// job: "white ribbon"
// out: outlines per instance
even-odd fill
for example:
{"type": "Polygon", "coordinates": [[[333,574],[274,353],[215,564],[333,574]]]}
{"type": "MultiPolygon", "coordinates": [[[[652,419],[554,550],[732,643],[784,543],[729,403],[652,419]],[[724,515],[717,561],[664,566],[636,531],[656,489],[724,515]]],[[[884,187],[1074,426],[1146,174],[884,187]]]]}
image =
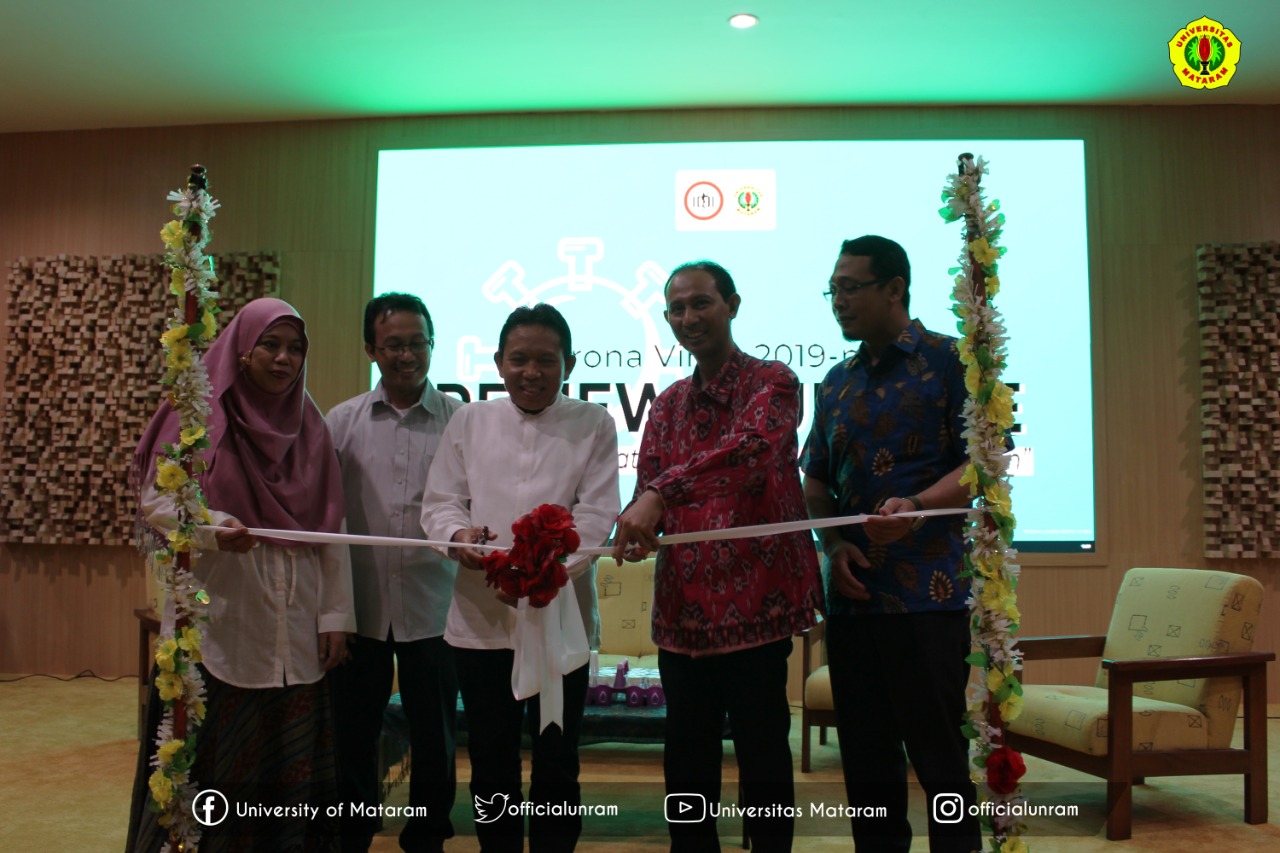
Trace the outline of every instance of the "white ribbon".
{"type": "MultiPolygon", "coordinates": [[[[513,695],[519,701],[539,695],[540,733],[553,722],[563,728],[563,676],[586,664],[591,656],[584,625],[571,582],[561,589],[549,605],[542,608],[530,607],[527,598],[518,600],[514,641],[514,662],[511,681],[513,695]]],[[[749,538],[865,523],[872,518],[922,518],[963,514],[975,511],[968,508],[948,508],[897,513],[891,516],[860,515],[815,519],[666,535],[659,537],[659,546],[740,538],[749,538]]],[[[251,535],[305,543],[400,547],[431,547],[443,550],[458,547],[459,542],[303,531],[247,528],[251,535]]],[[[574,556],[600,556],[612,554],[613,546],[578,548],[574,556]]],[[[505,550],[500,545],[464,544],[468,548],[485,551],[505,550]]],[[[233,530],[228,528],[210,526],[212,530],[233,530]]]]}
{"type": "Polygon", "coordinates": [[[564,729],[563,715],[564,709],[563,676],[585,665],[590,658],[590,650],[572,582],[561,589],[548,606],[540,608],[530,606],[527,598],[520,599],[517,608],[513,671],[511,681],[513,696],[518,700],[539,696],[540,733],[553,723],[564,729]]]}
{"type": "MultiPolygon", "coordinates": [[[[981,511],[968,508],[948,508],[897,513],[889,516],[871,515],[866,514],[815,519],[665,535],[659,537],[659,546],[740,538],[749,538],[867,523],[868,519],[949,516],[981,511]]],[[[483,551],[507,550],[504,546],[452,542],[448,541],[274,529],[246,528],[251,535],[305,543],[400,547],[430,547],[442,550],[460,547],[483,551]]],[[[613,554],[614,546],[581,547],[573,553],[577,556],[601,556],[613,554]]],[[[207,526],[207,530],[232,532],[233,528],[207,526]]]]}

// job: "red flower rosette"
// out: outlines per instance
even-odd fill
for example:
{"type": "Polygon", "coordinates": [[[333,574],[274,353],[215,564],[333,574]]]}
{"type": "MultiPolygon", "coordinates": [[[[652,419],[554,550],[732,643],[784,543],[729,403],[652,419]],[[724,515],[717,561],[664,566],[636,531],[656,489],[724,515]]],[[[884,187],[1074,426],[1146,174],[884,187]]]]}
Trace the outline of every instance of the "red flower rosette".
{"type": "Polygon", "coordinates": [[[1017,789],[1020,778],[1026,773],[1026,767],[1021,754],[1006,745],[1003,745],[991,753],[986,764],[988,786],[993,792],[1004,795],[1012,793],[1017,789]]]}
{"type": "Polygon", "coordinates": [[[482,559],[488,585],[513,598],[528,598],[532,607],[545,607],[555,598],[559,590],[567,584],[569,579],[565,565],[567,555],[576,551],[581,543],[571,514],[565,507],[544,503],[513,522],[514,543],[509,550],[492,552],[482,559]]]}

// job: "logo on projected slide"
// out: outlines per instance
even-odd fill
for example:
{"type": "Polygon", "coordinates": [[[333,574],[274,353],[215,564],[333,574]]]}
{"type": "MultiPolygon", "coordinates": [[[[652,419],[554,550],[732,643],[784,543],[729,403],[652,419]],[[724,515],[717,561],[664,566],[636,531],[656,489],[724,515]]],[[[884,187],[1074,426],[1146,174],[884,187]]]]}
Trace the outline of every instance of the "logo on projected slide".
{"type": "Polygon", "coordinates": [[[774,169],[677,170],[675,185],[675,226],[677,231],[775,231],[777,223],[777,177],[774,169]]]}
{"type": "Polygon", "coordinates": [[[1228,85],[1236,70],[1240,59],[1241,43],[1231,31],[1218,22],[1203,16],[1184,27],[1168,42],[1169,56],[1175,75],[1183,86],[1198,89],[1213,89],[1228,85]]]}
{"type": "Polygon", "coordinates": [[[685,191],[683,200],[684,208],[688,215],[699,221],[706,221],[714,218],[722,211],[724,204],[724,197],[722,192],[715,184],[708,181],[697,181],[688,187],[685,191]]]}
{"type": "Polygon", "coordinates": [[[737,212],[743,215],[751,216],[759,212],[761,208],[760,192],[754,187],[747,186],[739,189],[737,193],[737,212]]]}

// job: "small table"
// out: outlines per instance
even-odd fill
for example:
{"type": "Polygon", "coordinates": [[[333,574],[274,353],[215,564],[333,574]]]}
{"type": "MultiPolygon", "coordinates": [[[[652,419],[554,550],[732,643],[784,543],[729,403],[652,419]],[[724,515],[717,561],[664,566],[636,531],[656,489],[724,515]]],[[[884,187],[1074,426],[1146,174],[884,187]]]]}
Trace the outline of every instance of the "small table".
{"type": "Polygon", "coordinates": [[[151,685],[151,676],[154,660],[153,644],[160,631],[160,619],[152,608],[137,608],[132,611],[139,622],[138,654],[139,701],[137,731],[140,740],[145,736],[144,731],[146,723],[147,706],[151,685]]]}

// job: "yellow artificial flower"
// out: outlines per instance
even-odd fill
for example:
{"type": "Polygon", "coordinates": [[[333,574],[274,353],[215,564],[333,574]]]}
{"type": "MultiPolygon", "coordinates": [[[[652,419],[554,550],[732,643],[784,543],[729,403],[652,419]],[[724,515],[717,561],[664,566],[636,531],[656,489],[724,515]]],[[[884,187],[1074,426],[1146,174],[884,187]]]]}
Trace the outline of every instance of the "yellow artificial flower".
{"type": "MultiPolygon", "coordinates": [[[[185,336],[174,341],[173,342],[170,348],[171,352],[179,352],[189,354],[192,350],[191,341],[185,336]]],[[[184,326],[183,328],[188,328],[184,326]]]]}
{"type": "Polygon", "coordinates": [[[979,597],[980,602],[985,609],[995,611],[1004,611],[1012,594],[1012,590],[1002,578],[990,578],[984,582],[979,597]]]}
{"type": "Polygon", "coordinates": [[[198,628],[191,626],[183,628],[181,636],[177,641],[177,645],[188,653],[189,660],[197,663],[203,660],[200,650],[200,646],[202,639],[202,635],[198,628]]]}
{"type": "Polygon", "coordinates": [[[204,327],[202,338],[206,340],[210,340],[217,334],[218,328],[218,323],[216,315],[211,311],[206,310],[202,316],[202,323],[204,327]]]}
{"type": "Polygon", "coordinates": [[[162,491],[174,492],[186,483],[188,478],[186,472],[182,466],[168,460],[160,459],[157,464],[156,486],[162,491]]]}
{"type": "Polygon", "coordinates": [[[1000,703],[1000,712],[1002,720],[1007,722],[1015,720],[1021,714],[1023,707],[1023,698],[1015,693],[1011,693],[1005,701],[1000,703]]]}
{"type": "Polygon", "coordinates": [[[176,219],[166,224],[161,231],[161,238],[165,246],[171,250],[175,251],[182,248],[184,240],[184,231],[182,223],[176,219]]]}
{"type": "Polygon", "coordinates": [[[960,485],[967,485],[970,491],[970,495],[976,495],[979,481],[978,476],[978,470],[975,464],[971,462],[966,466],[965,471],[960,481],[960,485]]]}
{"type": "Polygon", "coordinates": [[[1013,397],[1011,389],[1005,383],[998,383],[986,405],[986,414],[993,425],[1000,431],[1005,431],[1013,426],[1013,397]]]}
{"type": "Polygon", "coordinates": [[[972,353],[972,345],[968,338],[962,338],[957,341],[957,349],[959,358],[962,363],[966,365],[974,363],[974,357],[972,353]]]}
{"type": "Polygon", "coordinates": [[[157,675],[155,682],[161,701],[171,701],[179,698],[183,695],[184,684],[182,678],[174,673],[162,672],[157,675]]]}
{"type": "Polygon", "coordinates": [[[188,706],[189,712],[195,719],[199,721],[204,719],[206,711],[204,700],[196,699],[190,702],[188,706]]]}
{"type": "Polygon", "coordinates": [[[161,766],[167,766],[171,764],[175,753],[182,749],[184,745],[184,740],[171,740],[160,746],[157,752],[157,757],[161,766]]]}
{"type": "Polygon", "coordinates": [[[180,531],[173,531],[168,534],[168,538],[175,552],[187,552],[191,550],[192,542],[188,535],[180,531]]]}
{"type": "Polygon", "coordinates": [[[977,240],[973,241],[968,244],[968,248],[977,262],[985,267],[995,263],[1000,258],[1000,252],[996,247],[990,246],[986,237],[982,237],[977,240]]]}
{"type": "Polygon", "coordinates": [[[182,630],[180,638],[178,638],[177,643],[179,647],[187,651],[192,651],[198,649],[202,639],[202,635],[199,629],[194,626],[185,626],[182,630]]]}
{"type": "Polygon", "coordinates": [[[986,279],[986,295],[989,297],[993,297],[998,294],[1000,287],[999,276],[991,276],[986,279]]]}
{"type": "Polygon", "coordinates": [[[970,397],[974,397],[977,395],[981,381],[981,369],[975,360],[966,366],[965,377],[965,383],[966,389],[970,397]]]}
{"type": "Polygon", "coordinates": [[[161,337],[162,344],[167,348],[172,348],[180,341],[185,339],[189,328],[186,324],[173,327],[164,332],[161,337]]]}
{"type": "Polygon", "coordinates": [[[1000,853],[1028,853],[1028,847],[1020,836],[1010,836],[1001,844],[1000,853]]]}
{"type": "Polygon", "coordinates": [[[1002,561],[999,553],[970,554],[975,574],[983,578],[994,578],[999,576],[1002,561]]]}
{"type": "Polygon", "coordinates": [[[986,682],[988,690],[993,693],[997,691],[1004,685],[1007,675],[1003,667],[998,666],[994,666],[986,673],[986,682]]]}
{"type": "Polygon", "coordinates": [[[170,291],[173,295],[180,296],[185,296],[185,284],[187,275],[185,270],[181,269],[173,269],[170,285],[170,291]]]}
{"type": "Polygon", "coordinates": [[[168,805],[173,795],[173,785],[162,769],[158,769],[150,776],[148,784],[153,798],[157,804],[163,808],[168,805]]]}
{"type": "Polygon", "coordinates": [[[1003,515],[1010,515],[1012,511],[1009,488],[1004,482],[996,481],[988,485],[983,494],[987,508],[1003,515]]]}
{"type": "Polygon", "coordinates": [[[206,434],[206,428],[198,425],[181,430],[180,435],[180,441],[183,446],[189,446],[193,445],[206,434]]]}
{"type": "Polygon", "coordinates": [[[184,351],[180,350],[172,350],[166,357],[166,366],[170,369],[176,371],[183,371],[189,369],[192,364],[192,357],[189,349],[184,351]]]}
{"type": "Polygon", "coordinates": [[[156,661],[157,665],[162,671],[169,672],[174,672],[175,668],[174,656],[176,653],[178,645],[171,637],[158,645],[156,653],[156,661]]]}

